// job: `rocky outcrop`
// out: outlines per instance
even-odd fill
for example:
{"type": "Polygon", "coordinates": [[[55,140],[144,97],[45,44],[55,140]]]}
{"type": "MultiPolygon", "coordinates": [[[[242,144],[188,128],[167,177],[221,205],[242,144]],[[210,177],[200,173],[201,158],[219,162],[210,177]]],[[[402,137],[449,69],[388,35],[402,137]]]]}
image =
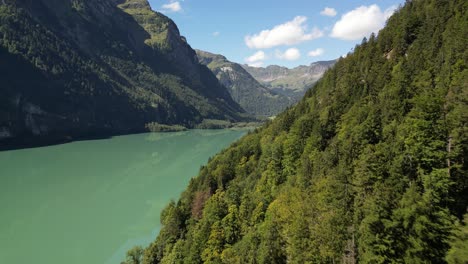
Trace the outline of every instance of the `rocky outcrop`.
{"type": "Polygon", "coordinates": [[[293,103],[285,96],[272,92],[258,82],[246,71],[239,64],[231,62],[221,55],[214,54],[204,51],[196,50],[198,59],[202,64],[207,65],[210,70],[214,73],[219,81],[227,88],[233,99],[243,107],[250,114],[261,117],[267,117],[274,116],[293,103]]]}
{"type": "Polygon", "coordinates": [[[111,135],[146,131],[145,125],[149,123],[176,124],[192,127],[206,119],[228,120],[232,122],[248,119],[244,111],[232,98],[227,90],[205,66],[198,63],[195,52],[181,35],[174,22],[162,14],[152,11],[147,0],[103,0],[97,1],[75,0],[4,0],[0,6],[0,76],[2,82],[0,89],[0,138],[20,142],[58,141],[98,135],[111,135]]]}
{"type": "Polygon", "coordinates": [[[300,99],[304,95],[305,91],[312,87],[323,75],[325,71],[335,64],[336,60],[330,61],[321,61],[312,63],[308,66],[302,65],[292,69],[275,65],[272,65],[265,68],[259,67],[251,67],[247,65],[243,65],[243,68],[247,71],[258,81],[266,87],[276,92],[287,96],[296,101],[300,99]]]}

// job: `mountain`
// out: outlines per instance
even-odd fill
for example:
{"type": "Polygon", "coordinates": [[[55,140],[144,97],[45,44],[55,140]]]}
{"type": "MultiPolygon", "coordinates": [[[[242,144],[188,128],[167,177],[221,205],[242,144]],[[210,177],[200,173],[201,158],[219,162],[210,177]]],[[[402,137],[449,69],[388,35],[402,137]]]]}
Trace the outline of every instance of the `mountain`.
{"type": "Polygon", "coordinates": [[[468,50],[466,44],[468,37],[468,2],[464,0],[413,0],[398,9],[379,33],[363,40],[346,58],[341,58],[305,96],[299,103],[264,126],[250,133],[211,159],[200,171],[177,202],[171,202],[161,214],[162,228],[157,238],[144,252],[143,263],[403,263],[466,263],[468,259],[463,251],[467,243],[463,218],[468,206],[468,50]]]}
{"type": "Polygon", "coordinates": [[[179,124],[191,128],[207,119],[238,121],[247,117],[243,109],[234,101],[225,87],[221,85],[209,69],[199,63],[195,52],[181,35],[174,22],[162,14],[152,11],[147,0],[103,0],[97,1],[75,0],[1,0],[0,5],[0,136],[1,145],[12,144],[35,143],[43,141],[60,141],[83,137],[119,134],[147,131],[148,126],[157,123],[170,125],[179,124]]]}
{"type": "Polygon", "coordinates": [[[287,97],[273,92],[266,88],[257,81],[240,65],[229,61],[223,56],[199,50],[195,50],[200,62],[205,65],[215,74],[218,79],[229,91],[234,100],[249,113],[256,116],[267,117],[276,115],[292,103],[292,101],[287,97]]]}
{"type": "Polygon", "coordinates": [[[310,88],[323,76],[324,72],[335,64],[337,60],[333,60],[329,61],[319,61],[306,66],[302,65],[292,69],[275,65],[271,65],[265,68],[261,67],[252,67],[247,65],[243,65],[244,69],[248,71],[255,79],[268,88],[273,91],[287,96],[297,101],[305,94],[306,90],[310,88]]]}

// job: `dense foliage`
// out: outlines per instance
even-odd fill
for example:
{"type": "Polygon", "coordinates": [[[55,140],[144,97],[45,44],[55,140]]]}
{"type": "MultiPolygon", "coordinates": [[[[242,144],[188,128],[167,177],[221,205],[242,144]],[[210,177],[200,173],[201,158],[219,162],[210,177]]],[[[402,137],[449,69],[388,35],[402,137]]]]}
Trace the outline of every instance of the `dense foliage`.
{"type": "Polygon", "coordinates": [[[256,80],[239,64],[229,61],[223,56],[199,50],[196,50],[197,56],[200,62],[205,65],[215,74],[218,79],[228,90],[235,101],[244,109],[249,113],[255,116],[262,117],[269,117],[274,116],[281,112],[296,101],[284,95],[278,94],[265,87],[256,80]]]}
{"type": "Polygon", "coordinates": [[[466,214],[464,218],[464,223],[457,223],[458,225],[454,231],[450,243],[451,248],[450,249],[447,256],[447,262],[455,264],[461,264],[468,263],[468,214],[466,214]]]}
{"type": "Polygon", "coordinates": [[[466,212],[468,203],[468,165],[466,161],[468,152],[468,51],[466,47],[468,36],[468,2],[463,0],[410,0],[393,15],[377,37],[373,35],[335,65],[298,105],[286,111],[269,124],[251,133],[212,159],[190,183],[178,202],[172,202],[162,213],[163,228],[156,240],[145,250],[144,263],[430,263],[442,263],[461,258],[463,264],[463,249],[466,245],[466,229],[456,228],[466,212]]]}
{"type": "Polygon", "coordinates": [[[233,101],[228,92],[210,71],[196,60],[195,53],[181,36],[174,22],[165,16],[151,10],[147,0],[103,0],[99,1],[69,0],[60,1],[50,0],[0,0],[0,125],[0,139],[15,139],[19,142],[40,137],[64,138],[94,134],[113,134],[145,131],[145,125],[154,122],[162,124],[180,124],[190,128],[207,118],[233,121],[244,120],[243,109],[233,101]]]}

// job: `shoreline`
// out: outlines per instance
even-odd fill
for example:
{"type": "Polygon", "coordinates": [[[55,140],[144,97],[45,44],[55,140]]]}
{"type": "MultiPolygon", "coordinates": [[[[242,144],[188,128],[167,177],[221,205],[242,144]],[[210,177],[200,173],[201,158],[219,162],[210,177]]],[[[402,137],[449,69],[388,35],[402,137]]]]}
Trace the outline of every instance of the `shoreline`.
{"type": "Polygon", "coordinates": [[[103,132],[77,136],[50,136],[36,137],[32,136],[26,137],[5,139],[0,141],[0,152],[45,147],[66,144],[74,142],[107,139],[118,136],[152,133],[171,133],[188,131],[193,130],[221,130],[225,129],[242,130],[244,129],[253,130],[264,124],[260,122],[252,123],[232,123],[232,125],[228,127],[220,127],[200,128],[202,127],[187,128],[180,130],[150,131],[146,130],[138,131],[130,131],[122,133],[113,133],[111,132],[107,133],[103,132]]]}

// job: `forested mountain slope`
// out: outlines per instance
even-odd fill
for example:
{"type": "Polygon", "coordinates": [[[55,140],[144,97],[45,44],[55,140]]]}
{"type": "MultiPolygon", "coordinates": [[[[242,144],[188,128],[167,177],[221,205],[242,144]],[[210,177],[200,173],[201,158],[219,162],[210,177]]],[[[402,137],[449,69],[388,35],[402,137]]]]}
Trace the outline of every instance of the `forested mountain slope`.
{"type": "Polygon", "coordinates": [[[265,87],[252,77],[241,65],[227,60],[224,56],[207,52],[206,51],[196,50],[196,52],[200,62],[205,65],[215,74],[218,79],[229,91],[234,100],[249,113],[256,116],[265,117],[275,116],[277,114],[283,111],[285,108],[293,103],[287,96],[275,93],[265,87]]]}
{"type": "MultiPolygon", "coordinates": [[[[468,208],[468,135],[468,51],[466,47],[468,36],[468,2],[463,0],[410,0],[390,18],[385,28],[355,48],[353,53],[338,62],[298,104],[262,128],[251,133],[212,159],[192,181],[178,202],[169,204],[162,214],[163,227],[157,239],[145,250],[144,263],[356,263],[444,263],[450,246],[451,232],[468,208]]],[[[456,247],[460,253],[466,240],[456,247]]]]}
{"type": "Polygon", "coordinates": [[[312,63],[308,66],[302,65],[291,69],[276,65],[271,65],[267,67],[253,67],[246,65],[242,65],[243,68],[254,77],[254,78],[271,91],[287,96],[295,102],[299,101],[304,95],[306,91],[310,88],[323,76],[324,72],[335,64],[337,60],[333,60],[329,61],[319,61],[312,63]]]}
{"type": "Polygon", "coordinates": [[[227,90],[205,66],[199,64],[195,52],[180,35],[175,23],[162,14],[152,11],[147,0],[102,0],[98,1],[76,0],[5,0],[0,2],[0,139],[4,145],[7,140],[21,142],[48,139],[60,139],[103,134],[115,134],[145,131],[145,125],[154,122],[166,124],[180,124],[191,127],[205,119],[220,119],[234,121],[241,120],[244,110],[233,101],[227,90]]]}

